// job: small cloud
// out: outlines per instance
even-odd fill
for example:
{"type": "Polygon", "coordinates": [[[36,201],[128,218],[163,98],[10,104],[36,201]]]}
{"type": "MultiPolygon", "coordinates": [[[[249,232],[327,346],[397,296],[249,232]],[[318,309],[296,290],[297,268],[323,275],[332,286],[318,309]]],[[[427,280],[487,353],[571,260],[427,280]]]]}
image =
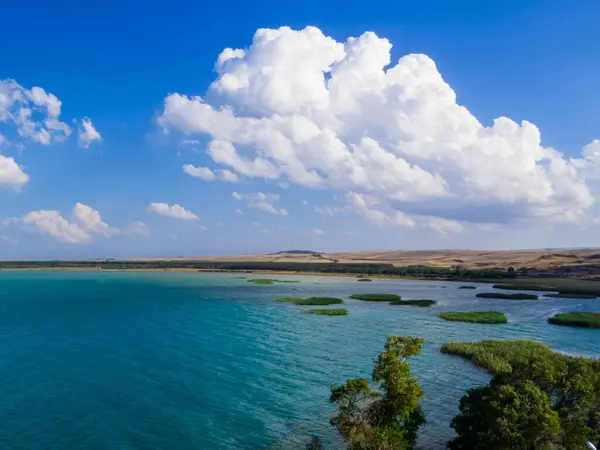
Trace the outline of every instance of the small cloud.
{"type": "Polygon", "coordinates": [[[236,209],[235,212],[236,214],[241,215],[245,215],[247,214],[243,211],[239,209],[236,209]]]}
{"type": "Polygon", "coordinates": [[[242,200],[243,198],[244,197],[236,192],[233,192],[232,195],[233,198],[237,200],[242,200]]]}
{"type": "Polygon", "coordinates": [[[309,205],[308,204],[308,201],[307,200],[303,200],[302,204],[305,206],[309,205]]]}
{"type": "Polygon", "coordinates": [[[232,183],[237,183],[239,180],[238,176],[235,173],[228,170],[220,170],[221,179],[232,183]]]}
{"type": "Polygon", "coordinates": [[[95,128],[89,118],[85,118],[81,120],[79,130],[79,145],[82,147],[87,149],[95,141],[101,141],[101,135],[95,128]]]}
{"type": "Polygon", "coordinates": [[[201,225],[200,224],[198,228],[202,231],[204,231],[208,230],[208,227],[201,225]]]}
{"type": "Polygon", "coordinates": [[[204,167],[196,167],[190,164],[183,165],[184,172],[191,176],[199,178],[205,181],[211,181],[216,179],[216,175],[208,168],[204,167]]]}
{"type": "Polygon", "coordinates": [[[326,234],[323,230],[315,228],[312,230],[315,235],[324,235],[326,234]]]}
{"type": "Polygon", "coordinates": [[[18,244],[18,241],[10,238],[6,236],[0,236],[0,243],[8,244],[13,245],[18,244]]]}
{"type": "Polygon", "coordinates": [[[148,227],[144,222],[138,221],[133,221],[128,224],[123,230],[123,234],[130,235],[134,235],[149,236],[150,233],[148,227]]]}
{"type": "Polygon", "coordinates": [[[447,235],[448,234],[458,234],[464,232],[464,226],[457,221],[434,217],[429,220],[428,226],[435,231],[441,234],[447,235]]]}
{"type": "Polygon", "coordinates": [[[165,203],[156,203],[154,202],[149,204],[147,208],[148,211],[164,216],[182,220],[198,220],[198,216],[177,204],[169,205],[165,203]]]}

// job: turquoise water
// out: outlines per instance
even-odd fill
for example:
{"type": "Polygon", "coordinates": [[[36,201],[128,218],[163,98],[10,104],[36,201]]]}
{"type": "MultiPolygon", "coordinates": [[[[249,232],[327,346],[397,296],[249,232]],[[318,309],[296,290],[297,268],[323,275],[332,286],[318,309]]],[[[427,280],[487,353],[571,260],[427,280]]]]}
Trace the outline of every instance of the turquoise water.
{"type": "Polygon", "coordinates": [[[303,449],[310,436],[318,433],[328,444],[328,449],[340,446],[329,426],[328,386],[351,377],[368,376],[387,334],[423,336],[426,342],[422,356],[414,359],[413,368],[426,393],[423,404],[429,422],[419,439],[426,449],[442,449],[453,433],[448,424],[465,389],[488,381],[487,375],[458,358],[440,354],[439,346],[446,341],[504,338],[531,338],[551,343],[554,349],[574,354],[600,357],[600,331],[548,325],[545,318],[560,311],[600,311],[600,300],[547,299],[527,302],[475,299],[475,291],[461,290],[453,283],[388,280],[360,283],[351,278],[283,276],[279,279],[301,279],[301,283],[257,286],[224,274],[124,272],[0,272],[0,379],[3,395],[0,405],[0,447],[15,449],[264,449],[303,449]],[[273,302],[278,296],[346,296],[359,292],[397,293],[406,298],[433,298],[440,303],[433,308],[415,308],[348,300],[349,317],[327,317],[295,314],[301,307],[273,302]],[[505,310],[511,323],[498,326],[445,322],[436,317],[441,310],[505,310]]]}

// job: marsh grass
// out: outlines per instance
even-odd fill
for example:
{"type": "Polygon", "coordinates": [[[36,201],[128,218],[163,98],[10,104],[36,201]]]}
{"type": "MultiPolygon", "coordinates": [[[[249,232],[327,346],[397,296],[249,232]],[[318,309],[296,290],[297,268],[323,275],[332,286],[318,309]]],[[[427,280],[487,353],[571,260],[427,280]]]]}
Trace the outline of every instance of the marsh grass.
{"type": "Polygon", "coordinates": [[[435,300],[423,299],[419,299],[417,300],[397,300],[390,302],[391,305],[404,306],[408,306],[427,307],[435,305],[437,303],[435,300]]]}
{"type": "Polygon", "coordinates": [[[504,313],[495,311],[474,311],[472,312],[443,312],[439,314],[439,317],[445,320],[473,323],[490,324],[504,324],[508,322],[504,313]]]}
{"type": "Polygon", "coordinates": [[[555,316],[548,318],[548,322],[552,324],[558,325],[587,328],[600,328],[600,313],[590,312],[573,312],[569,313],[556,314],[555,316]]]}
{"type": "Polygon", "coordinates": [[[519,293],[515,294],[493,293],[480,293],[475,295],[478,298],[496,299],[515,300],[537,300],[539,295],[531,294],[519,293]]]}
{"type": "Polygon", "coordinates": [[[401,300],[401,296],[393,294],[355,294],[350,296],[351,299],[354,299],[366,301],[381,301],[390,302],[397,301],[401,300]]]}
{"type": "Polygon", "coordinates": [[[337,308],[339,309],[312,309],[299,311],[299,313],[304,314],[324,315],[327,316],[343,316],[348,315],[348,311],[347,310],[342,308],[337,308]]]}
{"type": "Polygon", "coordinates": [[[288,303],[292,303],[297,305],[308,306],[322,306],[336,304],[343,304],[343,300],[338,298],[330,297],[318,297],[302,298],[284,297],[276,300],[277,302],[288,303]]]}

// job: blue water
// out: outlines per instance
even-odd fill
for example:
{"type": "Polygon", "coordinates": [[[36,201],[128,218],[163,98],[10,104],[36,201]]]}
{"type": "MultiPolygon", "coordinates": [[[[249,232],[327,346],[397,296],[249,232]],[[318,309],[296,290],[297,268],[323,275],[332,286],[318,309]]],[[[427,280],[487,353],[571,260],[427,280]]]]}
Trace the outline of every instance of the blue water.
{"type": "Polygon", "coordinates": [[[548,325],[545,318],[560,311],[600,311],[600,300],[547,299],[527,302],[476,299],[473,291],[461,290],[453,283],[388,280],[360,283],[351,278],[313,277],[277,277],[302,281],[298,284],[254,285],[224,274],[125,272],[4,272],[0,272],[0,381],[3,395],[0,404],[0,447],[14,449],[302,449],[312,434],[320,435],[332,450],[340,446],[329,425],[328,385],[353,377],[368,377],[387,334],[423,336],[426,341],[423,354],[413,361],[413,369],[427,394],[422,402],[428,421],[419,440],[428,449],[442,449],[453,433],[448,425],[466,388],[487,382],[487,375],[459,358],[440,354],[439,345],[450,340],[475,340],[501,338],[531,338],[550,343],[554,349],[574,354],[600,357],[600,331],[548,325]],[[327,317],[296,314],[300,307],[273,302],[276,297],[321,295],[345,297],[358,292],[398,293],[405,298],[433,298],[440,303],[433,308],[415,308],[348,300],[349,317],[327,317]],[[511,323],[499,326],[445,322],[436,317],[441,310],[497,309],[506,312],[511,323]]]}

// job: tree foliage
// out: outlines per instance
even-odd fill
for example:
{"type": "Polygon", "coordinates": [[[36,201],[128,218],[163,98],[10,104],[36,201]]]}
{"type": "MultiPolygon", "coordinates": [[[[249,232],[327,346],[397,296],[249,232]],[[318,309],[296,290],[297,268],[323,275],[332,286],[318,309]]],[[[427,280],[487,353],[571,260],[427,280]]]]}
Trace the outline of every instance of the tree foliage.
{"type": "Polygon", "coordinates": [[[331,421],[343,438],[348,449],[357,450],[401,450],[413,448],[419,427],[426,422],[419,404],[423,392],[415,378],[411,376],[408,358],[420,354],[424,339],[411,337],[388,336],[385,347],[375,363],[371,378],[378,388],[374,390],[367,379],[349,379],[344,385],[331,387],[330,401],[338,406],[338,411],[331,421]]]}
{"type": "Polygon", "coordinates": [[[448,445],[454,450],[472,448],[507,449],[535,449],[556,448],[571,450],[582,449],[586,441],[600,442],[600,363],[596,360],[568,356],[546,351],[540,351],[525,357],[510,359],[509,370],[497,371],[489,386],[479,388],[469,391],[461,401],[460,412],[451,422],[459,436],[448,445]]]}

